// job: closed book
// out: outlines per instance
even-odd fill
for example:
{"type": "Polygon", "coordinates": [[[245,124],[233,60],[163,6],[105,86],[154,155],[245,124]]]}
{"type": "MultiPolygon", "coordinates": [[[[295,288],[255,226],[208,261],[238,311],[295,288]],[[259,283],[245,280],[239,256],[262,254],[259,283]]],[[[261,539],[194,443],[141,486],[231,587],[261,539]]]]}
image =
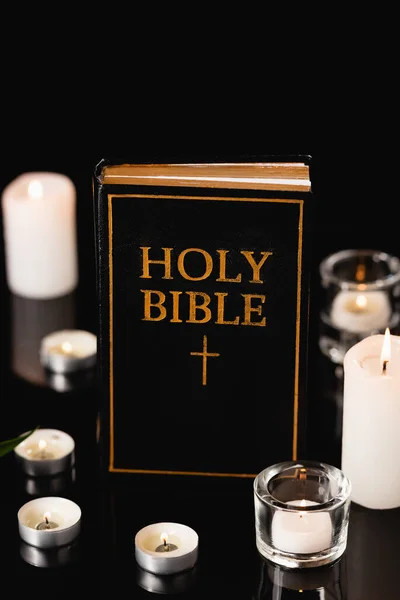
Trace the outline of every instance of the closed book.
{"type": "Polygon", "coordinates": [[[99,323],[98,360],[102,398],[99,435],[104,466],[108,473],[194,475],[216,477],[253,477],[271,463],[301,458],[305,449],[308,317],[310,274],[310,234],[312,199],[309,156],[265,156],[233,162],[139,162],[103,159],[95,168],[93,182],[99,323]]]}

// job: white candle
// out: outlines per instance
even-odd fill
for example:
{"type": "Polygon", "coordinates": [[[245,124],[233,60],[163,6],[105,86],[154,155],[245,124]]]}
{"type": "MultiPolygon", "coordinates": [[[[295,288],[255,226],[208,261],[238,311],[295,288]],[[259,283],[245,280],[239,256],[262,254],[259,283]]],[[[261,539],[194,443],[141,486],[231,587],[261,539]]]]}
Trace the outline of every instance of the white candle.
{"type": "Polygon", "coordinates": [[[352,501],[371,509],[386,509],[400,507],[400,336],[391,335],[387,329],[385,335],[375,335],[366,337],[348,350],[344,358],[343,423],[342,432],[342,469],[352,483],[352,501]]]}
{"type": "Polygon", "coordinates": [[[21,507],[17,513],[19,533],[22,539],[27,543],[33,546],[45,549],[63,546],[70,543],[80,534],[81,510],[79,506],[71,500],[60,497],[42,497],[30,501],[21,507]]]}
{"type": "Polygon", "coordinates": [[[78,277],[76,235],[76,191],[73,182],[63,174],[44,172],[23,173],[6,186],[2,195],[2,205],[7,283],[12,292],[23,297],[47,299],[70,293],[77,285],[78,277]]]}
{"type": "Polygon", "coordinates": [[[332,523],[329,515],[326,511],[320,512],[302,511],[301,507],[317,505],[319,503],[304,499],[287,502],[288,505],[300,507],[299,509],[294,511],[280,510],[275,513],[272,520],[271,530],[272,544],[277,549],[286,552],[298,554],[313,554],[330,548],[332,543],[332,523]]]}
{"type": "Polygon", "coordinates": [[[40,359],[43,366],[57,373],[70,373],[93,367],[96,363],[97,351],[97,337],[93,333],[83,330],[62,330],[51,333],[42,340],[40,350],[40,359]]]}
{"type": "Polygon", "coordinates": [[[332,304],[331,313],[331,319],[332,323],[336,328],[353,333],[367,333],[375,330],[384,329],[389,323],[392,312],[388,296],[384,291],[347,291],[343,290],[336,295],[332,304]]]}
{"type": "Polygon", "coordinates": [[[194,566],[197,560],[198,552],[198,535],[193,529],[180,523],[162,522],[149,525],[140,530],[135,537],[135,555],[137,563],[145,570],[159,575],[168,575],[188,570],[194,566]]]}
{"type": "Polygon", "coordinates": [[[53,475],[60,473],[73,466],[75,459],[75,443],[73,438],[65,432],[55,429],[44,429],[39,428],[23,441],[14,448],[15,455],[23,470],[28,474],[33,476],[48,475],[53,475]]]}

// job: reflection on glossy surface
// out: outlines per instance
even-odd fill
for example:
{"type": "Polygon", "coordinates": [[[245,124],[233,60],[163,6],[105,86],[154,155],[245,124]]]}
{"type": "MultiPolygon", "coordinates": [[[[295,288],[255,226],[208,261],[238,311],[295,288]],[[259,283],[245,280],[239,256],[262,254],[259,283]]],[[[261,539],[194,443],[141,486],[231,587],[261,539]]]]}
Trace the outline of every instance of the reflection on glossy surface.
{"type": "Polygon", "coordinates": [[[346,555],[331,565],[317,568],[292,569],[288,570],[260,557],[260,574],[258,588],[252,600],[283,600],[298,597],[303,600],[310,598],[325,600],[343,600],[347,599],[346,590],[346,555]]]}
{"type": "Polygon", "coordinates": [[[174,575],[161,576],[148,572],[137,566],[136,576],[136,580],[139,586],[151,593],[164,594],[178,594],[189,590],[194,584],[196,580],[196,567],[184,572],[173,574],[174,575]]]}
{"type": "Polygon", "coordinates": [[[62,297],[49,300],[39,300],[23,298],[11,293],[11,310],[12,324],[11,357],[12,369],[16,375],[32,383],[39,385],[46,385],[46,379],[44,370],[41,364],[39,352],[42,339],[51,332],[63,329],[73,329],[75,325],[75,295],[73,293],[62,297]]]}
{"type": "Polygon", "coordinates": [[[74,484],[76,479],[76,471],[74,467],[65,472],[52,476],[28,477],[29,476],[22,477],[20,482],[23,492],[30,496],[40,497],[41,496],[68,496],[70,490],[74,484]]]}
{"type": "Polygon", "coordinates": [[[321,353],[317,352],[312,357],[311,375],[309,383],[308,446],[308,452],[311,459],[331,464],[339,468],[341,467],[341,448],[343,405],[343,369],[341,365],[336,365],[321,353]]]}
{"type": "MultiPolygon", "coordinates": [[[[365,508],[353,503],[351,507],[351,516],[349,528],[348,547],[348,583],[351,594],[348,600],[398,600],[400,596],[398,575],[399,569],[400,543],[400,509],[382,510],[374,510],[365,508]]],[[[371,485],[373,485],[373,473],[371,473],[371,485]]]]}
{"type": "Polygon", "coordinates": [[[44,370],[45,381],[49,387],[60,393],[68,392],[89,387],[94,384],[96,376],[96,368],[89,368],[76,373],[70,374],[56,373],[46,369],[44,370]]]}
{"type": "Polygon", "coordinates": [[[71,564],[78,560],[80,553],[79,540],[75,542],[65,546],[46,550],[32,546],[22,541],[20,544],[20,555],[23,560],[30,565],[42,568],[56,568],[66,566],[71,564]]]}

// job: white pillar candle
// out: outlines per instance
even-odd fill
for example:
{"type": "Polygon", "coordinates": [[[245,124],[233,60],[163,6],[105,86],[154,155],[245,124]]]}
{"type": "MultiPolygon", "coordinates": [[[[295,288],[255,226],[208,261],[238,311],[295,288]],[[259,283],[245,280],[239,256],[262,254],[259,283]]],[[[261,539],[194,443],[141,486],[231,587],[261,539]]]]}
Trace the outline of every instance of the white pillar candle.
{"type": "Polygon", "coordinates": [[[288,505],[299,506],[298,510],[291,511],[283,510],[277,511],[274,515],[272,520],[271,531],[272,543],[274,547],[285,552],[300,554],[313,554],[330,548],[332,543],[332,526],[330,517],[327,512],[320,512],[302,511],[301,507],[317,505],[317,502],[304,499],[287,502],[288,505]]]}
{"type": "Polygon", "coordinates": [[[58,297],[71,292],[77,286],[78,276],[76,235],[76,191],[73,182],[66,176],[62,174],[46,172],[23,173],[6,186],[2,195],[2,202],[6,271],[8,286],[12,292],[23,297],[43,299],[58,297]]]}
{"type": "Polygon", "coordinates": [[[383,291],[347,291],[343,290],[336,295],[332,304],[331,313],[331,319],[332,323],[336,328],[353,333],[367,333],[376,330],[383,329],[388,326],[392,313],[388,295],[383,291]]]}
{"type": "Polygon", "coordinates": [[[367,337],[349,349],[344,358],[343,424],[342,431],[342,469],[352,483],[351,499],[358,504],[373,509],[386,509],[400,507],[400,336],[391,335],[387,328],[385,335],[375,335],[367,337]]]}

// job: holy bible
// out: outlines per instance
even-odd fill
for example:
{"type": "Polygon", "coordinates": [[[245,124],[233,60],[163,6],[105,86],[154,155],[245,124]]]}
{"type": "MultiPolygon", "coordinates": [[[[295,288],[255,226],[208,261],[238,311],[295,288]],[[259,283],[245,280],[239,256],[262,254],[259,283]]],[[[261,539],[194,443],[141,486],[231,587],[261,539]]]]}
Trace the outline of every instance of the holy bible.
{"type": "Polygon", "coordinates": [[[253,477],[269,464],[302,457],[305,442],[310,238],[312,199],[309,156],[253,158],[239,162],[205,162],[139,163],[103,159],[94,169],[93,181],[99,321],[98,360],[102,399],[99,437],[108,473],[174,474],[219,477],[253,477]]]}

